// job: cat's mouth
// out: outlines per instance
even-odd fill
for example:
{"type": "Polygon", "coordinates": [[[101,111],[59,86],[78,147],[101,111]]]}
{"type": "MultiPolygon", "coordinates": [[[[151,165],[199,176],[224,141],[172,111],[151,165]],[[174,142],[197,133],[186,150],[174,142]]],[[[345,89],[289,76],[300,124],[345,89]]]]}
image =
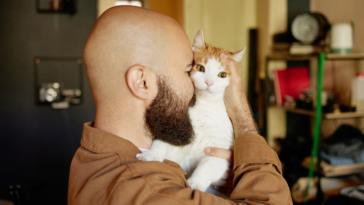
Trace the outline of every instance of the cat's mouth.
{"type": "Polygon", "coordinates": [[[214,90],[209,87],[201,89],[195,87],[196,90],[204,92],[215,93],[212,91],[214,90]]]}
{"type": "Polygon", "coordinates": [[[210,87],[209,86],[206,90],[211,93],[214,93],[210,87]]]}

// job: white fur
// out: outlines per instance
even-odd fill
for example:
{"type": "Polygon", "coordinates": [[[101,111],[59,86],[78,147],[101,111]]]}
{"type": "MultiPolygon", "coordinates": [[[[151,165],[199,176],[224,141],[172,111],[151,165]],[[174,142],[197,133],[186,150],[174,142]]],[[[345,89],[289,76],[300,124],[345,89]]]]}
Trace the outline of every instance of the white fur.
{"type": "Polygon", "coordinates": [[[215,59],[209,59],[205,66],[205,72],[197,72],[191,73],[191,78],[195,86],[196,102],[194,106],[189,109],[189,113],[195,134],[193,143],[180,147],[171,145],[158,140],[154,140],[150,150],[138,155],[137,158],[144,161],[162,161],[166,159],[177,162],[187,173],[188,182],[192,189],[196,189],[204,191],[208,188],[211,183],[220,179],[227,170],[229,165],[227,160],[203,154],[206,147],[217,147],[226,149],[230,149],[233,143],[233,130],[231,122],[227,114],[223,99],[225,89],[229,84],[229,77],[219,79],[218,74],[224,70],[221,64],[215,59]],[[205,81],[213,82],[212,86],[208,87],[205,81]]]}

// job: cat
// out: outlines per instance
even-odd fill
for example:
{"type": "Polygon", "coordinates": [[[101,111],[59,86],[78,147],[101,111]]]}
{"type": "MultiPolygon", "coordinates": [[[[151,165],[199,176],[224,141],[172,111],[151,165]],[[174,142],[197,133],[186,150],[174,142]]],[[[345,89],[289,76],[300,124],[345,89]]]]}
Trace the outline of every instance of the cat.
{"type": "Polygon", "coordinates": [[[191,188],[204,191],[209,187],[211,183],[219,180],[228,169],[230,163],[226,160],[221,158],[206,155],[203,150],[207,147],[217,147],[227,149],[231,149],[234,140],[233,135],[233,128],[225,107],[224,100],[224,92],[230,81],[230,73],[227,67],[221,62],[220,53],[223,53],[236,61],[240,61],[244,53],[245,48],[236,52],[231,52],[211,46],[205,43],[201,28],[196,35],[192,48],[194,55],[194,64],[190,72],[190,77],[195,88],[195,94],[196,100],[194,105],[188,111],[195,134],[192,143],[184,146],[175,146],[159,140],[154,140],[150,149],[142,153],[137,155],[137,158],[144,161],[162,161],[166,159],[173,161],[179,164],[186,173],[187,181],[191,188]]]}

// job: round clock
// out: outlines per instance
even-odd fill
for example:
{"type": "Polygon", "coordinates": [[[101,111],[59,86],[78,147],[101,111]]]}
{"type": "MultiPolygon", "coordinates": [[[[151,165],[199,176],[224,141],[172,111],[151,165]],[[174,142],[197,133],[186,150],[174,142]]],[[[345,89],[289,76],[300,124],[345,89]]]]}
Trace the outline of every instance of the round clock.
{"type": "Polygon", "coordinates": [[[304,13],[295,17],[292,23],[291,27],[291,31],[294,38],[300,42],[306,44],[311,44],[316,43],[325,38],[330,26],[327,20],[323,15],[316,13],[304,13]]]}

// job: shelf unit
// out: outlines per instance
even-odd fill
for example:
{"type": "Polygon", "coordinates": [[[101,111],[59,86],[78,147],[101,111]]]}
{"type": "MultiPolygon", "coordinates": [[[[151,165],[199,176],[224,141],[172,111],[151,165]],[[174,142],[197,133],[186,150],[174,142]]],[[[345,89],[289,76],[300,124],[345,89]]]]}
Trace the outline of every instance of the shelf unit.
{"type": "MultiPolygon", "coordinates": [[[[318,57],[318,55],[290,55],[287,53],[277,53],[270,55],[267,57],[267,61],[274,60],[294,61],[303,61],[317,59],[318,57]]],[[[335,54],[327,53],[325,56],[326,60],[364,60],[364,53],[355,53],[343,55],[339,54],[335,54]]]]}
{"type": "MultiPolygon", "coordinates": [[[[308,184],[310,183],[309,180],[313,178],[315,162],[317,158],[318,177],[321,178],[321,166],[319,166],[321,163],[321,158],[318,154],[320,150],[318,145],[321,137],[320,136],[321,123],[322,119],[332,120],[336,119],[359,118],[364,118],[364,112],[354,112],[332,113],[322,113],[322,109],[321,104],[318,104],[315,109],[315,111],[293,108],[285,107],[281,107],[288,112],[291,112],[303,115],[307,115],[313,117],[315,120],[314,131],[313,135],[314,141],[313,147],[311,155],[311,159],[308,179],[308,184]]],[[[268,56],[267,57],[265,69],[265,85],[269,87],[268,66],[269,61],[281,60],[286,61],[308,61],[315,60],[318,62],[317,77],[317,102],[321,102],[321,94],[323,87],[322,83],[323,79],[324,64],[326,60],[364,60],[364,53],[356,53],[344,55],[336,54],[326,54],[322,52],[318,55],[304,55],[300,56],[298,55],[280,54],[276,54],[268,56]]],[[[264,102],[268,105],[266,108],[270,107],[269,106],[267,93],[265,93],[264,102]]],[[[320,192],[322,193],[320,180],[318,180],[318,195],[320,192]]],[[[267,113],[265,113],[265,120],[267,117],[267,113]]],[[[266,120],[265,121],[265,127],[267,124],[266,120]]],[[[307,190],[306,191],[306,196],[307,198],[307,190]]]]}
{"type": "MultiPolygon", "coordinates": [[[[287,53],[277,53],[267,56],[265,70],[265,76],[269,76],[268,75],[268,65],[269,61],[308,61],[315,60],[319,62],[318,55],[290,55],[287,53]]],[[[344,112],[340,113],[322,113],[322,119],[329,120],[339,119],[358,118],[364,118],[364,112],[344,112]]],[[[335,54],[325,53],[325,60],[364,60],[364,53],[355,53],[343,55],[339,54],[335,54]]],[[[289,112],[315,117],[315,111],[300,109],[296,108],[284,107],[278,106],[289,112]]],[[[266,107],[279,107],[276,105],[272,105],[268,102],[267,97],[265,92],[264,101],[267,105],[266,107]]],[[[269,86],[269,83],[266,77],[265,87],[269,86]]],[[[267,124],[265,121],[265,126],[267,124]]],[[[266,116],[266,112],[264,116],[266,116]]]]}

